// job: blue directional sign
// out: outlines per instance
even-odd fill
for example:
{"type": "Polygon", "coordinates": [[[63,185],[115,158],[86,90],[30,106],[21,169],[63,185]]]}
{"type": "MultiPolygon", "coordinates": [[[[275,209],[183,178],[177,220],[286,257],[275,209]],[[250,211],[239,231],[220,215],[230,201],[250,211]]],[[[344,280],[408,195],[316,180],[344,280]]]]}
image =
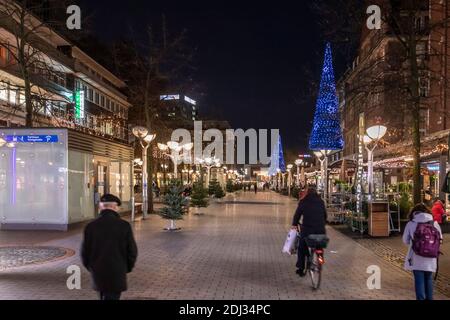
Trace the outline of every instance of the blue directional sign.
{"type": "Polygon", "coordinates": [[[58,142],[58,135],[6,135],[5,140],[7,141],[5,142],[20,143],[54,143],[58,142]]]}

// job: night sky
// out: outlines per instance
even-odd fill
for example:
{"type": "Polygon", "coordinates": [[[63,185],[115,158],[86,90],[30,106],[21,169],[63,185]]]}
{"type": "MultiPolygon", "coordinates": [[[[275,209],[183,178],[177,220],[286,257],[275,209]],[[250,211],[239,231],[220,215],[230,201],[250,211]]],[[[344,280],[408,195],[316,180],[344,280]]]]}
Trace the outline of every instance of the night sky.
{"type": "Polygon", "coordinates": [[[187,29],[189,42],[196,50],[194,79],[204,86],[206,95],[202,97],[192,97],[199,99],[202,114],[219,115],[223,118],[229,120],[233,128],[280,128],[285,147],[298,149],[298,152],[307,151],[307,143],[315,106],[315,91],[310,92],[314,82],[319,82],[324,45],[324,41],[319,34],[315,17],[304,0],[294,5],[291,1],[278,1],[268,5],[250,1],[235,2],[231,1],[222,2],[218,1],[201,2],[195,1],[123,1],[98,0],[88,1],[81,7],[94,17],[94,31],[105,43],[127,35],[130,26],[144,37],[147,23],[160,24],[162,12],[166,15],[167,26],[170,32],[179,32],[183,29],[187,29]]]}

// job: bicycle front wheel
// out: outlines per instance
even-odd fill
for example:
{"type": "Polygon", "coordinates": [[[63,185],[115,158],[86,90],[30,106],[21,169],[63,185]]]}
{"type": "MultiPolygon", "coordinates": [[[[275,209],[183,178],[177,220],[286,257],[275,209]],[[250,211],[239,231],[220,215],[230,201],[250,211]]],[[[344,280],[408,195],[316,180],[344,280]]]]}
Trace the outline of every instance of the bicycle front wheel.
{"type": "Polygon", "coordinates": [[[316,290],[320,287],[321,279],[321,265],[319,262],[318,256],[314,251],[312,254],[311,261],[309,269],[309,272],[313,289],[316,290]]]}

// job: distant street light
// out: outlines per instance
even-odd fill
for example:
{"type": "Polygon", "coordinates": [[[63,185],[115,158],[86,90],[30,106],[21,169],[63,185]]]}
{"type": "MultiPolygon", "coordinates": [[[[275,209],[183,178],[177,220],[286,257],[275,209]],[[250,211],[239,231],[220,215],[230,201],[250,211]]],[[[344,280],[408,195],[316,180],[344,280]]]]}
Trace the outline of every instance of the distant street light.
{"type": "Polygon", "coordinates": [[[302,165],[303,161],[303,159],[297,159],[295,160],[295,164],[297,167],[297,179],[296,177],[297,182],[297,186],[300,187],[300,166],[302,165]]]}
{"type": "Polygon", "coordinates": [[[143,202],[143,219],[147,219],[148,209],[148,182],[147,161],[148,163],[147,155],[147,151],[152,141],[156,138],[156,134],[149,134],[147,128],[140,126],[135,126],[132,130],[134,136],[138,138],[143,151],[142,154],[142,168],[143,202]]]}
{"type": "Polygon", "coordinates": [[[277,175],[277,190],[278,190],[282,189],[280,188],[281,184],[281,178],[280,173],[281,175],[281,169],[279,168],[276,169],[277,175]]]}
{"type": "Polygon", "coordinates": [[[287,165],[288,175],[288,194],[290,197],[291,191],[292,178],[292,174],[291,170],[293,167],[292,163],[287,165]]]}
{"type": "Polygon", "coordinates": [[[202,159],[197,159],[197,162],[207,168],[207,173],[206,186],[210,185],[209,184],[210,178],[210,170],[213,166],[214,167],[220,168],[221,166],[220,160],[214,157],[213,158],[209,157],[202,159]]]}
{"type": "Polygon", "coordinates": [[[189,143],[187,144],[181,145],[177,142],[173,141],[170,141],[165,144],[160,143],[158,144],[158,148],[163,152],[169,157],[170,157],[173,162],[174,166],[174,179],[177,179],[178,175],[178,162],[179,162],[183,159],[183,155],[179,155],[182,150],[189,151],[193,148],[193,143],[189,143]],[[171,153],[168,152],[170,149],[171,153]]]}

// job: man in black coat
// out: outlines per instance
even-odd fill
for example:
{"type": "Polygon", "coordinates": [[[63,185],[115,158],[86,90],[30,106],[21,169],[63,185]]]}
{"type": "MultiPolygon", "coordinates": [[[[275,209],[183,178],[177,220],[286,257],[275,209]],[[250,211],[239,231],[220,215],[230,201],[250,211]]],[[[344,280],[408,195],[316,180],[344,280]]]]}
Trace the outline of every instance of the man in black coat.
{"type": "Polygon", "coordinates": [[[133,235],[132,229],[129,223],[121,219],[117,211],[122,202],[115,195],[107,194],[101,197],[100,204],[101,211],[99,217],[87,225],[84,231],[84,239],[82,244],[81,253],[83,264],[92,275],[94,290],[98,291],[101,300],[119,300],[122,292],[127,290],[127,285],[126,274],[131,272],[135,264],[137,256],[137,247],[133,235]]]}
{"type": "Polygon", "coordinates": [[[306,195],[300,200],[293,219],[292,228],[298,230],[298,226],[302,218],[298,251],[297,270],[297,274],[301,276],[305,276],[305,258],[308,253],[307,245],[305,240],[309,235],[316,234],[326,234],[326,229],[325,227],[327,219],[327,212],[323,201],[313,187],[306,190],[306,195]]]}

